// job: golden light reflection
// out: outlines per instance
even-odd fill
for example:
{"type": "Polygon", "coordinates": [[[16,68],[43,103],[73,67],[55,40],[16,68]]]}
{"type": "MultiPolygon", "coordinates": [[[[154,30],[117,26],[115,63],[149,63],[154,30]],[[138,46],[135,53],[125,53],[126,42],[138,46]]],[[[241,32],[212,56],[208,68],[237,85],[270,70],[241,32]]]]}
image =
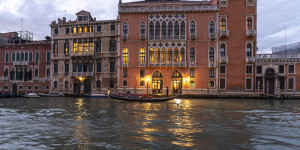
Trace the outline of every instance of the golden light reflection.
{"type": "Polygon", "coordinates": [[[88,148],[89,150],[88,145],[90,145],[91,141],[87,133],[89,133],[89,129],[85,122],[85,118],[87,115],[87,109],[85,108],[85,104],[84,99],[80,98],[78,99],[76,99],[75,108],[77,112],[75,118],[75,123],[74,131],[75,129],[74,137],[77,141],[78,149],[87,150],[88,148]]]}

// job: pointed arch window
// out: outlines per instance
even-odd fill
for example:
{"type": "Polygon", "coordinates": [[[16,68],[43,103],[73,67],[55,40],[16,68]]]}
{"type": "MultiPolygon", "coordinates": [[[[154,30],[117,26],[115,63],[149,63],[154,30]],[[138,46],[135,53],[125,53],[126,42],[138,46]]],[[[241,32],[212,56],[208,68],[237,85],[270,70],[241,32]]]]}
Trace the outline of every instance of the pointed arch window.
{"type": "Polygon", "coordinates": [[[152,48],[150,48],[149,55],[150,64],[154,64],[154,49],[152,48]]]}
{"type": "Polygon", "coordinates": [[[160,23],[158,22],[156,22],[155,29],[155,39],[160,39],[160,23]]]}
{"type": "Polygon", "coordinates": [[[154,24],[155,23],[151,22],[150,21],[149,32],[150,39],[153,39],[154,33],[154,24]]]}
{"type": "Polygon", "coordinates": [[[24,59],[24,52],[21,52],[21,61],[24,61],[25,57],[24,59]]]}
{"type": "Polygon", "coordinates": [[[252,57],[252,44],[248,43],[247,45],[246,54],[247,57],[252,57]]]}
{"type": "Polygon", "coordinates": [[[214,62],[214,49],[212,48],[210,48],[209,53],[209,62],[214,62]]]}
{"type": "Polygon", "coordinates": [[[35,77],[38,77],[38,69],[36,67],[35,72],[35,77]]]}
{"type": "Polygon", "coordinates": [[[10,80],[15,80],[15,72],[13,68],[10,73],[10,80]]]}
{"type": "Polygon", "coordinates": [[[123,25],[123,34],[128,34],[128,24],[125,22],[123,25]]]}
{"type": "Polygon", "coordinates": [[[4,74],[5,77],[9,76],[8,75],[8,69],[5,69],[4,74]]]}
{"type": "Polygon", "coordinates": [[[190,28],[190,33],[195,33],[196,30],[195,23],[194,21],[191,21],[190,28]]]}
{"type": "Polygon", "coordinates": [[[180,31],[181,39],[185,39],[185,22],[183,21],[181,22],[180,31]]]}
{"type": "Polygon", "coordinates": [[[172,53],[172,49],[170,48],[168,48],[167,56],[167,60],[169,64],[172,64],[172,60],[173,56],[172,53]]]}
{"type": "Polygon", "coordinates": [[[226,55],[226,45],[225,44],[221,44],[220,49],[220,57],[225,57],[226,55]]]}
{"type": "Polygon", "coordinates": [[[32,79],[32,69],[30,67],[28,74],[28,80],[31,81],[32,79]]]}
{"type": "Polygon", "coordinates": [[[190,63],[191,65],[195,65],[195,49],[193,48],[191,48],[190,53],[190,63]]]}
{"type": "Polygon", "coordinates": [[[212,21],[211,20],[209,27],[209,33],[215,33],[215,23],[212,21]]]}
{"type": "Polygon", "coordinates": [[[17,57],[16,61],[20,61],[20,54],[21,53],[17,52],[17,57]]]}
{"type": "Polygon", "coordinates": [[[168,23],[168,39],[173,39],[173,25],[171,21],[168,23]]]}
{"type": "Polygon", "coordinates": [[[15,52],[13,52],[12,55],[12,61],[15,61],[16,60],[15,56],[15,52]]]}
{"type": "Polygon", "coordinates": [[[166,64],[166,59],[167,61],[166,56],[166,48],[162,48],[161,57],[161,62],[162,64],[166,64]]]}
{"type": "Polygon", "coordinates": [[[174,62],[179,62],[179,50],[180,49],[176,48],[174,50],[174,62]]]}
{"type": "Polygon", "coordinates": [[[180,53],[180,62],[185,62],[185,49],[183,48],[181,48],[180,53]]]}
{"type": "Polygon", "coordinates": [[[162,39],[166,39],[167,34],[167,30],[166,23],[167,22],[163,21],[162,26],[162,39]]]}
{"type": "Polygon", "coordinates": [[[179,24],[176,20],[174,27],[174,31],[175,39],[179,39],[179,24]]]}
{"type": "Polygon", "coordinates": [[[9,52],[6,52],[5,55],[5,63],[8,63],[9,61],[9,52]]]}
{"type": "Polygon", "coordinates": [[[157,48],[155,50],[155,57],[154,55],[155,59],[155,64],[159,64],[160,60],[160,50],[161,49],[157,48]]]}
{"type": "Polygon", "coordinates": [[[142,22],[140,26],[140,34],[146,34],[146,29],[145,22],[142,22]]]}
{"type": "Polygon", "coordinates": [[[20,73],[19,69],[16,69],[16,79],[17,81],[21,79],[18,77],[20,77],[20,73]]]}

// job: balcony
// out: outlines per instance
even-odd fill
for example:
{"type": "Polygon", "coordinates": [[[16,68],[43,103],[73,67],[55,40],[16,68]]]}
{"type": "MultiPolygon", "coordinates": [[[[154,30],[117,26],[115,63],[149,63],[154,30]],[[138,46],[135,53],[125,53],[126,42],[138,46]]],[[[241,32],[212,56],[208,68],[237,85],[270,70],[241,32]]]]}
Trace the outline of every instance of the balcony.
{"type": "Polygon", "coordinates": [[[122,36],[123,40],[127,40],[128,38],[128,34],[123,34],[122,36]]]}
{"type": "Polygon", "coordinates": [[[146,63],[145,62],[141,62],[140,60],[139,65],[141,66],[145,66],[146,63]]]}
{"type": "Polygon", "coordinates": [[[4,81],[8,81],[9,79],[9,77],[8,76],[4,76],[3,80],[4,78],[4,81]]]}
{"type": "Polygon", "coordinates": [[[209,68],[216,67],[216,63],[214,62],[209,62],[209,68]]]}
{"type": "Polygon", "coordinates": [[[193,40],[197,39],[196,38],[196,33],[190,33],[190,38],[193,40]]]}
{"type": "Polygon", "coordinates": [[[223,63],[228,63],[228,57],[227,56],[225,57],[220,57],[220,61],[221,65],[223,63]]]}
{"type": "Polygon", "coordinates": [[[246,33],[247,38],[248,37],[257,35],[256,34],[256,30],[250,29],[252,30],[247,30],[246,33]]]}
{"type": "Polygon", "coordinates": [[[255,57],[246,57],[246,63],[255,63],[255,59],[256,61],[255,57]]]}
{"type": "Polygon", "coordinates": [[[29,65],[28,61],[14,61],[13,64],[15,66],[28,66],[29,65]]]}
{"type": "Polygon", "coordinates": [[[39,79],[39,77],[38,76],[34,76],[33,79],[33,81],[38,81],[39,79]]]}
{"type": "Polygon", "coordinates": [[[44,79],[46,79],[46,81],[50,81],[50,76],[48,76],[44,79]]]}
{"type": "Polygon", "coordinates": [[[214,40],[217,39],[217,34],[215,33],[209,33],[209,38],[210,40],[214,40]]]}
{"type": "Polygon", "coordinates": [[[192,66],[196,66],[196,62],[194,61],[190,61],[189,65],[192,66]]]}
{"type": "Polygon", "coordinates": [[[220,37],[228,37],[229,35],[229,30],[220,30],[220,37]]]}
{"type": "Polygon", "coordinates": [[[140,38],[141,40],[145,40],[146,38],[146,34],[140,34],[140,38]]]}
{"type": "Polygon", "coordinates": [[[78,76],[83,77],[93,77],[93,72],[73,72],[72,74],[71,72],[71,77],[80,77],[78,76]]]}
{"type": "Polygon", "coordinates": [[[92,51],[88,51],[90,52],[75,52],[71,53],[71,56],[74,57],[78,57],[83,56],[84,57],[93,56],[94,52],[92,51]]]}

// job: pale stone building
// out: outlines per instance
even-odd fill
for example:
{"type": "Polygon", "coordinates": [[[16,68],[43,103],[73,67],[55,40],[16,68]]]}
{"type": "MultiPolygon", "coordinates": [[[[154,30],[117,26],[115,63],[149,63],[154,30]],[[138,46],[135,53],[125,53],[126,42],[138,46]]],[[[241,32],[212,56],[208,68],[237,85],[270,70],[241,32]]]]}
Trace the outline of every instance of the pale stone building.
{"type": "Polygon", "coordinates": [[[60,19],[51,23],[51,34],[52,54],[51,65],[52,73],[51,77],[52,81],[52,92],[56,93],[60,92],[72,94],[106,93],[108,89],[112,90],[117,88],[118,78],[117,72],[118,62],[118,47],[119,35],[118,31],[119,27],[119,21],[115,20],[97,21],[96,18],[92,18],[91,13],[83,10],[76,14],[78,18],[74,21],[66,21],[66,18],[60,19]]]}

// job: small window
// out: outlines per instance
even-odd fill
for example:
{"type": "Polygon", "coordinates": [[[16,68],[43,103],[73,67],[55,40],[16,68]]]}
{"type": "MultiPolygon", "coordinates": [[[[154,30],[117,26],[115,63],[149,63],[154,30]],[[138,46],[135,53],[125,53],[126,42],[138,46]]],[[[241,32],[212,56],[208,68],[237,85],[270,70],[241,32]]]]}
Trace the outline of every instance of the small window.
{"type": "Polygon", "coordinates": [[[289,78],[288,81],[288,89],[291,90],[295,88],[293,87],[296,87],[295,83],[293,82],[295,82],[294,79],[295,78],[289,78]]]}
{"type": "Polygon", "coordinates": [[[226,19],[224,18],[221,19],[221,23],[220,26],[221,24],[220,29],[222,31],[228,30],[227,29],[226,25],[227,27],[226,19]]]}
{"type": "Polygon", "coordinates": [[[247,7],[255,6],[254,5],[254,0],[247,0],[247,7]]]}
{"type": "Polygon", "coordinates": [[[195,81],[190,81],[189,86],[189,87],[193,87],[191,88],[195,87],[195,81]]]}
{"type": "Polygon", "coordinates": [[[46,62],[50,62],[51,60],[51,56],[50,52],[47,52],[46,55],[47,55],[46,58],[46,62]]]}
{"type": "Polygon", "coordinates": [[[125,22],[123,25],[123,34],[126,34],[124,35],[128,34],[128,24],[125,22]]]}
{"type": "Polygon", "coordinates": [[[195,78],[195,69],[190,69],[190,78],[195,78]]]}
{"type": "Polygon", "coordinates": [[[58,28],[55,28],[54,30],[54,34],[58,34],[58,28]]]}
{"type": "Polygon", "coordinates": [[[110,64],[110,72],[115,72],[115,62],[111,61],[110,64]]]}
{"type": "Polygon", "coordinates": [[[248,17],[247,20],[247,30],[252,30],[253,28],[253,24],[252,17],[248,17]]]}
{"type": "Polygon", "coordinates": [[[222,65],[220,67],[220,74],[225,74],[226,72],[226,66],[222,65]]]}
{"type": "Polygon", "coordinates": [[[67,54],[65,55],[69,54],[69,44],[70,43],[66,42],[64,44],[64,54],[67,54]]]}
{"type": "Polygon", "coordinates": [[[5,55],[5,62],[8,63],[9,61],[9,52],[6,52],[5,55]]]}
{"type": "Polygon", "coordinates": [[[48,90],[51,88],[48,86],[46,86],[45,89],[48,90]]]}
{"type": "Polygon", "coordinates": [[[8,86],[4,86],[4,89],[7,90],[8,88],[8,86]]]}
{"type": "Polygon", "coordinates": [[[225,78],[221,78],[220,81],[220,89],[222,89],[222,90],[226,89],[226,79],[225,78]]]}
{"type": "Polygon", "coordinates": [[[54,74],[57,74],[58,72],[58,64],[56,62],[54,65],[54,74]]]}
{"type": "Polygon", "coordinates": [[[124,80],[123,82],[123,86],[128,86],[128,84],[127,80],[124,80]]]}
{"type": "Polygon", "coordinates": [[[252,79],[246,79],[246,90],[251,90],[252,88],[252,79]]]}
{"type": "Polygon", "coordinates": [[[19,89],[22,90],[23,88],[22,84],[21,86],[20,84],[19,89]]]}
{"type": "Polygon", "coordinates": [[[128,76],[128,69],[123,69],[123,78],[127,78],[128,76]]]}
{"type": "Polygon", "coordinates": [[[102,26],[101,25],[97,25],[97,32],[101,32],[102,28],[102,26]]]}
{"type": "Polygon", "coordinates": [[[68,74],[69,72],[69,63],[67,62],[65,62],[65,74],[68,74]]]}
{"type": "Polygon", "coordinates": [[[252,66],[246,66],[246,74],[252,74],[252,66]]]}
{"type": "Polygon", "coordinates": [[[285,72],[284,69],[285,68],[284,65],[279,65],[279,73],[284,73],[285,72]]]}
{"type": "Polygon", "coordinates": [[[54,43],[53,46],[53,54],[56,54],[54,55],[58,54],[58,43],[54,43]]]}
{"type": "Polygon", "coordinates": [[[209,81],[209,88],[214,88],[215,86],[215,82],[213,81],[209,81]]]}
{"type": "Polygon", "coordinates": [[[278,78],[280,85],[280,89],[285,89],[285,77],[280,76],[279,78],[278,76],[278,78]]]}
{"type": "Polygon", "coordinates": [[[295,65],[289,65],[289,72],[288,70],[289,74],[294,74],[295,73],[294,66],[295,65]]]}
{"type": "Polygon", "coordinates": [[[32,89],[32,86],[28,86],[27,89],[30,90],[32,89]]]}
{"type": "Polygon", "coordinates": [[[39,52],[34,53],[36,54],[35,57],[35,62],[39,62],[39,52]]]}
{"type": "Polygon", "coordinates": [[[227,0],[221,0],[220,3],[220,7],[223,8],[227,8],[228,7],[228,3],[227,0]]]}
{"type": "Polygon", "coordinates": [[[195,33],[196,30],[195,23],[194,21],[191,21],[190,26],[190,33],[195,33]]]}
{"type": "Polygon", "coordinates": [[[35,86],[34,88],[35,90],[39,90],[39,86],[35,86]]]}
{"type": "Polygon", "coordinates": [[[110,29],[111,31],[115,31],[115,24],[111,24],[110,27],[110,29]]]}
{"type": "Polygon", "coordinates": [[[140,34],[145,34],[146,32],[146,27],[144,22],[142,22],[140,28],[140,34]]]}
{"type": "Polygon", "coordinates": [[[69,34],[70,32],[70,28],[66,28],[65,32],[66,30],[66,34],[69,34]]]}
{"type": "Polygon", "coordinates": [[[214,69],[210,69],[209,72],[209,78],[214,78],[215,74],[214,76],[214,69]]]}
{"type": "Polygon", "coordinates": [[[144,87],[145,86],[145,82],[146,81],[142,80],[140,82],[140,87],[144,87]]]}
{"type": "Polygon", "coordinates": [[[220,55],[221,57],[225,57],[226,55],[226,45],[225,44],[221,44],[220,49],[220,55]]]}
{"type": "Polygon", "coordinates": [[[140,72],[140,78],[145,78],[145,70],[141,69],[140,72]]]}
{"type": "Polygon", "coordinates": [[[262,66],[257,66],[257,74],[262,74],[262,66]]]}
{"type": "Polygon", "coordinates": [[[98,62],[97,65],[97,72],[100,73],[101,71],[101,62],[98,62]]]}
{"type": "Polygon", "coordinates": [[[247,57],[252,57],[252,44],[248,43],[247,45],[246,54],[247,57]]]}

